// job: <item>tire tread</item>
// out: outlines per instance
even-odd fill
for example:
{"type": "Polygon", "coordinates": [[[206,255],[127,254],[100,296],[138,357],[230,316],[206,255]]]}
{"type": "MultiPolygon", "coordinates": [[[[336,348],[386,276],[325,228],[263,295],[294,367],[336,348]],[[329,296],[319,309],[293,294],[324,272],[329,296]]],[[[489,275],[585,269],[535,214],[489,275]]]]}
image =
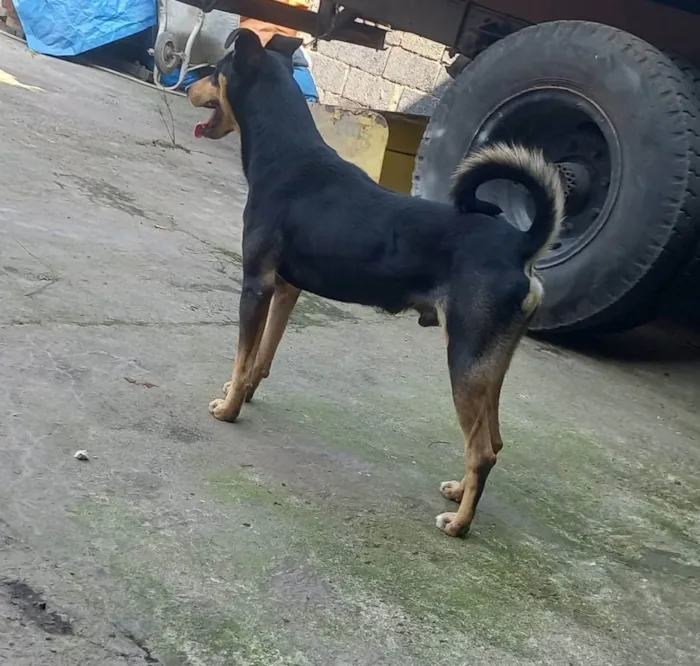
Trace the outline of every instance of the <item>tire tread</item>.
{"type": "MultiPolygon", "coordinates": [[[[531,26],[498,41],[467,65],[460,75],[445,92],[427,128],[416,158],[413,189],[419,197],[423,194],[420,170],[431,150],[435,127],[444,126],[449,109],[470,84],[470,74],[488,66],[489,60],[500,58],[530,42],[571,40],[575,37],[589,39],[594,43],[607,44],[627,54],[636,64],[643,76],[652,81],[658,96],[670,107],[665,111],[670,139],[679,144],[676,159],[681,165],[686,177],[675,179],[676,193],[666,195],[667,212],[656,226],[656,233],[648,240],[648,251],[641,260],[629,262],[609,289],[595,295],[596,311],[587,317],[572,318],[558,325],[554,322],[535,323],[534,329],[562,332],[584,329],[601,333],[611,327],[617,330],[635,325],[654,315],[648,304],[661,294],[677,273],[677,267],[689,262],[689,247],[696,247],[700,228],[695,222],[700,214],[700,96],[700,73],[696,70],[691,77],[669,57],[639,38],[607,25],[581,21],[557,21],[531,26]],[[695,90],[692,84],[694,79],[698,83],[695,90]]],[[[694,259],[700,267],[700,251],[694,259]]]]}

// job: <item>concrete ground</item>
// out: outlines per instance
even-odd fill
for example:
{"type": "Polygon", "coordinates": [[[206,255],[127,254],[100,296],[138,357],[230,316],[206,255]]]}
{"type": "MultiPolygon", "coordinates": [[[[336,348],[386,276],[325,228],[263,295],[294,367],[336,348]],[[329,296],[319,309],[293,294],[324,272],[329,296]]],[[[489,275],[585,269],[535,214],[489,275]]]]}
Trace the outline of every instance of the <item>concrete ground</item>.
{"type": "Polygon", "coordinates": [[[0,39],[0,359],[0,663],[15,666],[257,665],[321,666],[695,664],[700,650],[700,523],[698,387],[700,349],[683,337],[664,347],[645,331],[586,350],[566,351],[530,339],[521,346],[504,391],[502,419],[506,445],[487,487],[469,539],[450,539],[434,528],[434,517],[448,506],[437,491],[440,481],[460,476],[462,448],[448,389],[441,333],[418,328],[416,317],[393,318],[304,296],[270,377],[235,426],[214,421],[206,408],[229,375],[236,337],[241,211],[245,194],[236,141],[194,141],[191,127],[202,116],[184,101],[110,74],[30,54],[20,43],[0,39]],[[89,463],[72,457],[77,449],[88,449],[89,463]]]}

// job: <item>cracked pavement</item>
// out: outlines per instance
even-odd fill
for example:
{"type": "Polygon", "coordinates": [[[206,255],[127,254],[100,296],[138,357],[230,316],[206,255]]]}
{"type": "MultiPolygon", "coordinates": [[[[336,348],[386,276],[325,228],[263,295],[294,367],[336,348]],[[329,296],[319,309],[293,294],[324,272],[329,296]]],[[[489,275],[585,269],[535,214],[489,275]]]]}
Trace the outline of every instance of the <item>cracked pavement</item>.
{"type": "Polygon", "coordinates": [[[0,66],[28,88],[0,84],[0,378],[0,664],[15,666],[193,666],[596,665],[695,665],[700,647],[698,386],[700,346],[683,331],[647,329],[574,351],[527,339],[519,351],[504,389],[502,425],[506,445],[487,487],[472,533],[466,541],[449,539],[433,527],[434,516],[445,510],[438,483],[460,474],[462,447],[449,394],[441,332],[419,328],[415,317],[392,317],[303,296],[268,380],[235,426],[214,421],[206,407],[228,377],[237,333],[241,219],[245,190],[236,141],[208,142],[190,138],[200,114],[184,101],[105,72],[35,55],[0,34],[0,66]],[[77,449],[88,449],[89,463],[73,459],[77,449]]]}

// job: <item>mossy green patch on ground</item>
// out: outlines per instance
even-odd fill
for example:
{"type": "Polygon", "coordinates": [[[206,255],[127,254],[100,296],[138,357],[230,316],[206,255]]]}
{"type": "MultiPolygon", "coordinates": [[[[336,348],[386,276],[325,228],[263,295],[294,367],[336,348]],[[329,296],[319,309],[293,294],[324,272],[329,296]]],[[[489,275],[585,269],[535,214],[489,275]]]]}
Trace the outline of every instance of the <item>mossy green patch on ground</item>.
{"type": "Polygon", "coordinates": [[[426,518],[414,515],[397,500],[377,497],[377,509],[352,514],[331,503],[309,504],[303,497],[290,494],[288,490],[273,496],[266,492],[267,483],[247,478],[237,470],[217,475],[212,481],[212,488],[218,497],[232,501],[248,496],[264,503],[265,512],[277,512],[279,520],[294,521],[293,542],[296,550],[314,554],[315,566],[342,586],[348,581],[398,607],[413,622],[445,627],[469,626],[484,641],[503,649],[518,652],[524,649],[527,638],[543,629],[543,615],[550,611],[570,614],[575,621],[585,621],[588,627],[604,628],[611,621],[606,610],[587,600],[585,581],[567,578],[567,558],[552,554],[547,547],[534,541],[508,540],[503,532],[486,535],[484,530],[467,544],[442,536],[426,518]]]}
{"type": "MultiPolygon", "coordinates": [[[[589,436],[559,422],[537,423],[531,407],[510,404],[502,420],[507,446],[498,469],[493,475],[475,525],[480,540],[469,542],[468,552],[471,574],[446,590],[437,571],[420,571],[415,562],[402,561],[408,554],[402,545],[394,555],[383,549],[370,553],[351,543],[361,565],[353,575],[365,575],[376,585],[382,578],[395,584],[393,591],[404,605],[414,603],[412,594],[403,599],[400,590],[421,584],[420,603],[453,615],[460,606],[459,599],[469,599],[469,609],[478,606],[478,586],[474,585],[475,570],[485,583],[481,588],[488,617],[517,615],[538,599],[546,609],[570,615],[573,620],[594,629],[615,625],[614,607],[591,592],[590,586],[604,584],[605,573],[593,565],[581,564],[607,557],[621,565],[632,566],[646,555],[650,540],[656,538],[679,545],[673,534],[686,520],[668,507],[661,509],[656,497],[644,495],[643,485],[631,500],[610,472],[612,453],[589,436]],[[405,572],[409,579],[404,586],[394,571],[405,572]],[[491,529],[479,527],[481,520],[489,521],[491,529]],[[495,508],[488,498],[492,495],[498,504],[495,508]],[[650,522],[648,511],[656,514],[650,522]],[[435,592],[432,600],[426,589],[435,592]]],[[[376,476],[389,479],[384,493],[369,500],[377,509],[358,519],[343,515],[343,508],[327,498],[316,509],[325,515],[328,510],[341,514],[344,526],[380,536],[388,543],[414,542],[419,553],[432,553],[437,560],[449,558],[458,542],[440,542],[428,521],[432,516],[419,516],[396,496],[396,478],[404,481],[405,496],[415,491],[417,470],[438,480],[458,475],[461,458],[459,435],[449,400],[432,400],[421,415],[411,411],[408,402],[366,391],[360,401],[333,402],[298,394],[268,396],[265,415],[268,427],[294,432],[305,431],[309,444],[342,449],[373,465],[376,476]],[[437,451],[429,445],[437,441],[442,445],[437,451]],[[445,473],[452,466],[457,472],[452,475],[445,473]]],[[[321,543],[335,543],[349,537],[345,534],[334,536],[331,524],[326,535],[315,515],[316,529],[322,531],[321,543]]],[[[302,492],[299,501],[313,499],[313,493],[302,492]]],[[[328,562],[338,563],[328,552],[328,562]]]]}
{"type": "MultiPolygon", "coordinates": [[[[501,425],[506,446],[487,487],[486,496],[497,494],[535,524],[545,525],[548,540],[557,534],[561,540],[582,549],[601,550],[630,562],[657,533],[668,533],[692,548],[698,497],[691,479],[680,484],[669,468],[659,463],[652,473],[620,460],[608,446],[567,423],[541,419],[532,404],[511,399],[502,408],[501,425]],[[638,520],[631,523],[626,511],[620,512],[620,504],[635,513],[638,520]]],[[[432,477],[434,482],[460,476],[463,465],[463,445],[449,395],[429,391],[420,398],[421,411],[415,411],[416,397],[389,396],[369,389],[339,401],[298,392],[274,393],[266,396],[264,416],[267,429],[304,434],[319,446],[348,452],[376,466],[384,473],[401,478],[432,477]]]]}
{"type": "MultiPolygon", "coordinates": [[[[133,617],[142,618],[151,628],[150,647],[158,652],[180,656],[183,664],[262,666],[305,666],[308,662],[294,647],[294,641],[283,640],[284,625],[283,614],[274,614],[274,608],[262,603],[277,556],[267,539],[256,540],[249,530],[245,538],[230,540],[226,534],[192,534],[192,530],[181,531],[174,526],[161,524],[135,503],[104,497],[85,502],[73,518],[90,531],[95,549],[107,549],[109,570],[121,580],[133,617]]],[[[277,525],[276,535],[285,539],[282,529],[277,525]]],[[[184,518],[183,523],[188,524],[192,519],[184,518]]]]}

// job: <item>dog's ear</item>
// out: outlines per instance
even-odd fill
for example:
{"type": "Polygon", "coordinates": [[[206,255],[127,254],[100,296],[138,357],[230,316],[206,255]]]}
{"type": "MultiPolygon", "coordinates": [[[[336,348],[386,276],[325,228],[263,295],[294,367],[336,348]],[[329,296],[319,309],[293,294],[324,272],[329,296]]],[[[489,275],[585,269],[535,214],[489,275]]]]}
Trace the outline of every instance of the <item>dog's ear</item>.
{"type": "Polygon", "coordinates": [[[285,35],[275,34],[268,42],[265,48],[268,50],[274,51],[283,55],[286,57],[291,58],[296,51],[303,43],[303,39],[299,38],[284,36],[285,35]]]}
{"type": "Polygon", "coordinates": [[[240,28],[233,31],[226,40],[224,46],[227,49],[233,45],[233,58],[234,68],[241,73],[249,72],[255,69],[264,54],[264,49],[259,38],[256,33],[248,29],[240,28]]]}
{"type": "Polygon", "coordinates": [[[241,29],[237,29],[233,30],[226,39],[224,45],[224,49],[229,49],[234,43],[238,37],[240,30],[241,29]]]}

